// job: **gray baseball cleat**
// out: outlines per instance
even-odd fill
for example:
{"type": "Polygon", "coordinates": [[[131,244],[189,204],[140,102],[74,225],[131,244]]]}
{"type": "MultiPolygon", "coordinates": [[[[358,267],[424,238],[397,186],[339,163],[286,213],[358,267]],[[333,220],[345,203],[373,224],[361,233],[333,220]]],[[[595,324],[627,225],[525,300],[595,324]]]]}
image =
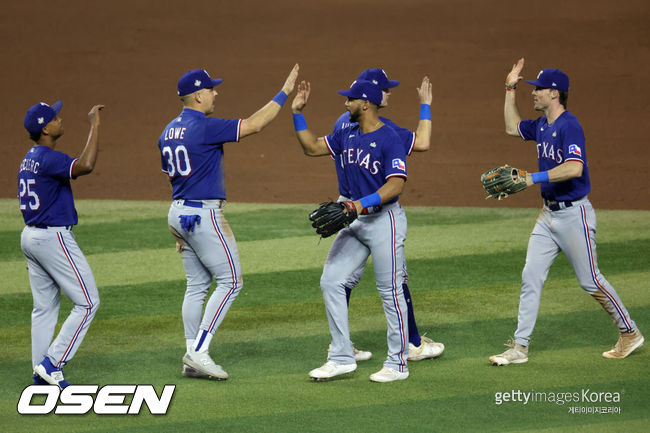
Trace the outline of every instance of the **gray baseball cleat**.
{"type": "Polygon", "coordinates": [[[331,361],[327,361],[324,365],[309,372],[310,377],[315,380],[323,380],[355,371],[357,367],[356,363],[352,364],[339,364],[335,362],[331,361]]]}
{"type": "Polygon", "coordinates": [[[214,362],[207,352],[198,352],[192,351],[186,353],[183,358],[183,362],[185,365],[190,367],[205,375],[218,380],[224,380],[228,378],[228,374],[223,370],[221,366],[214,363],[214,362]]]}
{"type": "Polygon", "coordinates": [[[383,383],[407,379],[409,376],[409,371],[401,372],[389,367],[384,367],[379,371],[369,376],[370,380],[374,382],[378,382],[383,383]]]}
{"type": "Polygon", "coordinates": [[[407,361],[417,361],[430,358],[436,358],[440,356],[444,351],[445,347],[442,343],[435,342],[429,338],[422,336],[420,346],[415,346],[410,342],[407,361]]]}
{"type": "Polygon", "coordinates": [[[612,349],[603,353],[602,356],[606,358],[622,359],[625,358],[635,350],[643,345],[644,341],[644,337],[638,329],[630,333],[620,333],[618,341],[612,349]]]}
{"type": "Polygon", "coordinates": [[[504,352],[500,354],[491,356],[489,359],[492,365],[497,365],[497,366],[513,364],[517,364],[524,363],[528,361],[528,347],[518,344],[511,340],[508,343],[504,344],[510,348],[504,352]]]}

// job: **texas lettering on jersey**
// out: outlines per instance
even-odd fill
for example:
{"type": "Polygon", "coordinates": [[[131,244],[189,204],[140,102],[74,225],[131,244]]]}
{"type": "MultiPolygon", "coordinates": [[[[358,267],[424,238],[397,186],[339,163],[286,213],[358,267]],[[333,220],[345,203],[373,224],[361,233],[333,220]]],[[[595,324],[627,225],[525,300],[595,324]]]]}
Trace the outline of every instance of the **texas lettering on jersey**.
{"type": "MultiPolygon", "coordinates": [[[[375,160],[371,161],[371,153],[361,148],[351,148],[347,149],[344,149],[342,154],[340,156],[342,167],[349,164],[356,165],[367,170],[374,175],[378,174],[381,167],[381,161],[375,160]]],[[[372,148],[372,143],[370,145],[372,148]]]]}

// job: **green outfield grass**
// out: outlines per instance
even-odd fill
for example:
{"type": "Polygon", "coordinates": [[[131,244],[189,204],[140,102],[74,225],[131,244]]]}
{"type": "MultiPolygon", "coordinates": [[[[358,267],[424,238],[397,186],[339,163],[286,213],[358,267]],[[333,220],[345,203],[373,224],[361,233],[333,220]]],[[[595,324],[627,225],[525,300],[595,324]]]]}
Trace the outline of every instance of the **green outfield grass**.
{"type": "MultiPolygon", "coordinates": [[[[372,262],[351,300],[350,321],[355,346],[375,353],[372,360],[360,363],[357,371],[346,378],[325,383],[311,383],[306,373],[325,362],[329,334],[318,280],[332,239],[318,240],[305,218],[314,205],[229,204],[225,212],[237,238],[243,266],[244,287],[214,338],[210,354],[230,373],[230,380],[219,382],[183,378],[180,374],[185,345],[180,312],[185,283],[181,262],[166,226],[167,202],[77,201],[80,223],[75,229],[76,238],[92,267],[100,290],[101,306],[81,348],[66,369],[66,379],[79,384],[153,384],[160,391],[165,383],[178,385],[168,415],[151,416],[145,408],[139,416],[20,416],[15,409],[21,392],[31,381],[30,314],[32,302],[25,262],[20,251],[20,232],[24,226],[15,200],[0,201],[0,261],[1,363],[4,369],[4,390],[0,395],[0,432],[358,432],[627,431],[648,431],[649,421],[650,352],[646,346],[624,361],[603,359],[600,353],[614,345],[618,333],[607,314],[579,286],[566,259],[560,257],[552,269],[542,297],[542,305],[527,364],[497,368],[488,365],[487,357],[504,349],[503,344],[515,331],[520,280],[528,237],[538,209],[407,208],[409,226],[406,250],[414,309],[421,332],[447,345],[441,359],[409,363],[411,377],[402,383],[374,384],[367,377],[381,367],[386,349],[386,322],[372,276],[372,262]],[[496,403],[495,394],[506,392],[579,393],[583,391],[621,393],[621,403],[496,403]],[[573,407],[617,407],[619,414],[571,414],[573,407]]],[[[650,335],[650,211],[597,211],[599,266],[616,288],[640,328],[650,335]]],[[[70,302],[63,300],[61,317],[70,310],[70,302]]]]}

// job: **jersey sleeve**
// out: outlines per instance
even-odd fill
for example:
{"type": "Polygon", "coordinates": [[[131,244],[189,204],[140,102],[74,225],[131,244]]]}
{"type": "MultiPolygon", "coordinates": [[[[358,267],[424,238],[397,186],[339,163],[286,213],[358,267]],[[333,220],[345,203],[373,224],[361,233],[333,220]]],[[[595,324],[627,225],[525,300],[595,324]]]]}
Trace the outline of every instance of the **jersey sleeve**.
{"type": "Polygon", "coordinates": [[[411,155],[414,147],[416,137],[416,133],[408,129],[400,127],[389,119],[384,118],[380,116],[380,120],[390,127],[398,136],[403,144],[405,152],[407,156],[411,155]]]}
{"type": "Polygon", "coordinates": [[[536,140],[536,132],[537,120],[522,120],[517,124],[518,131],[523,140],[536,140]]]}
{"type": "Polygon", "coordinates": [[[578,161],[585,164],[586,155],[585,154],[585,137],[581,126],[576,122],[568,122],[560,132],[562,135],[563,151],[565,156],[564,161],[578,161]]]}
{"type": "Polygon", "coordinates": [[[229,120],[210,117],[206,118],[205,139],[204,137],[205,143],[213,144],[213,143],[238,142],[240,137],[241,125],[242,119],[229,120]]]}
{"type": "Polygon", "coordinates": [[[343,129],[339,129],[334,131],[333,133],[323,137],[323,138],[331,156],[334,157],[342,152],[342,137],[343,137],[342,133],[343,129]]]}
{"type": "Polygon", "coordinates": [[[393,134],[387,134],[383,149],[383,153],[385,172],[385,179],[387,180],[392,177],[401,177],[405,179],[407,178],[406,164],[406,153],[400,141],[400,137],[393,130],[393,134]]]}
{"type": "Polygon", "coordinates": [[[73,178],[72,174],[73,168],[78,159],[79,158],[73,158],[64,153],[57,151],[50,151],[44,159],[44,167],[42,167],[43,172],[52,177],[60,179],[71,179],[73,178]]]}

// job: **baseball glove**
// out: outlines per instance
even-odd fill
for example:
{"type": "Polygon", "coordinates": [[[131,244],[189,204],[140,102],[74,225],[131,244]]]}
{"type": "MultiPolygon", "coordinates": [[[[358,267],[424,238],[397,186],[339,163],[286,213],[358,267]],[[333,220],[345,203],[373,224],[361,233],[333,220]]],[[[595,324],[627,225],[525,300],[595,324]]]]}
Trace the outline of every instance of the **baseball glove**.
{"type": "Polygon", "coordinates": [[[526,179],[527,172],[507,165],[492,169],[486,172],[481,175],[481,181],[484,188],[489,195],[485,198],[496,198],[499,200],[527,188],[526,179]]]}
{"type": "Polygon", "coordinates": [[[325,238],[335,234],[342,229],[350,225],[357,217],[356,209],[352,201],[334,202],[322,202],[319,207],[309,214],[309,218],[312,222],[312,227],[316,228],[316,233],[325,238]]]}

